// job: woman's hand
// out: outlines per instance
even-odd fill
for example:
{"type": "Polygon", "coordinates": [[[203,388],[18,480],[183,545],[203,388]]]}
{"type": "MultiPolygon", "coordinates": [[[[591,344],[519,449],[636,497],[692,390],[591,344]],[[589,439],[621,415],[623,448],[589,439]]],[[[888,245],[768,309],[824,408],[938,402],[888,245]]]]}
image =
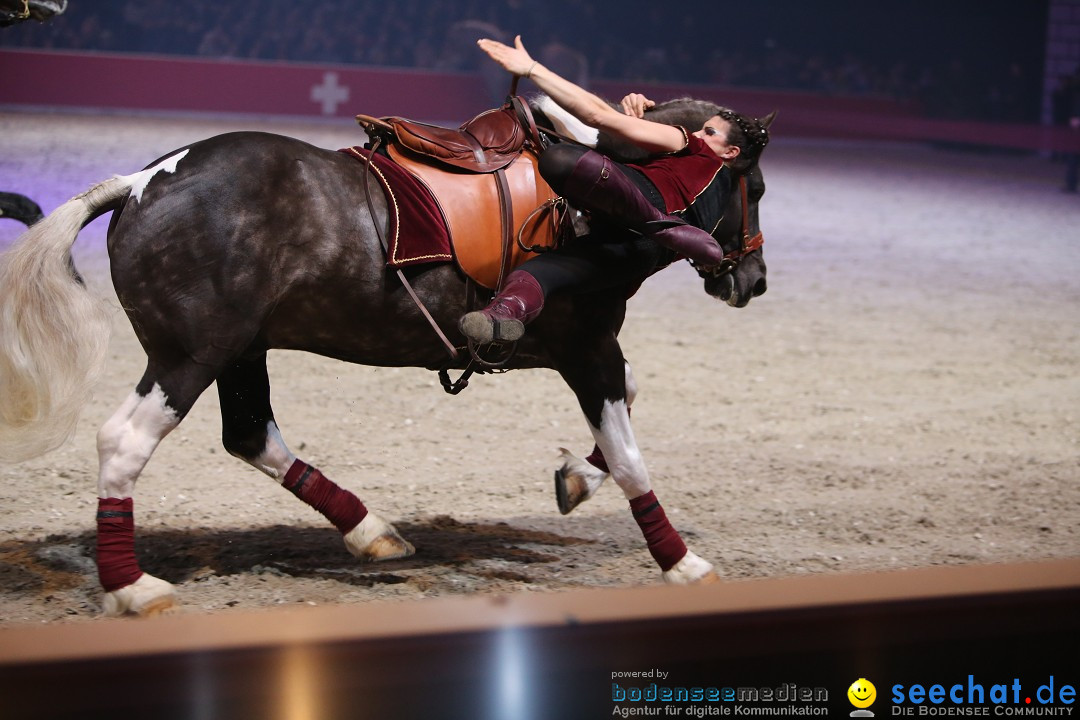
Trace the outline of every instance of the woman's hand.
{"type": "Polygon", "coordinates": [[[622,99],[621,104],[624,114],[634,117],[643,118],[646,110],[655,106],[655,102],[638,93],[630,93],[622,99]]]}
{"type": "Polygon", "coordinates": [[[523,46],[520,35],[516,35],[514,42],[514,48],[497,41],[485,38],[477,40],[478,46],[503,68],[514,75],[529,77],[536,63],[523,46]]]}

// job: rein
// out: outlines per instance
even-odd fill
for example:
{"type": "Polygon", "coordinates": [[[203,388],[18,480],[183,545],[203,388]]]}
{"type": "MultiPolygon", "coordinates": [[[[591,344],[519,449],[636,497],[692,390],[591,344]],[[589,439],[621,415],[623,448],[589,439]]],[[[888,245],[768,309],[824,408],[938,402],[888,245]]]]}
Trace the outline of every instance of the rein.
{"type": "Polygon", "coordinates": [[[760,230],[753,236],[749,236],[749,209],[747,183],[744,175],[739,177],[739,190],[741,198],[742,209],[739,232],[740,246],[736,249],[726,253],[719,265],[708,268],[696,265],[694,267],[703,278],[708,274],[718,277],[733,271],[741,259],[750,253],[761,248],[764,242],[763,234],[760,230]]]}
{"type": "Polygon", "coordinates": [[[760,230],[751,238],[749,234],[749,209],[747,183],[744,175],[739,178],[740,191],[742,206],[742,215],[740,225],[741,249],[725,254],[725,259],[739,260],[746,255],[762,247],[764,242],[763,234],[760,230]]]}

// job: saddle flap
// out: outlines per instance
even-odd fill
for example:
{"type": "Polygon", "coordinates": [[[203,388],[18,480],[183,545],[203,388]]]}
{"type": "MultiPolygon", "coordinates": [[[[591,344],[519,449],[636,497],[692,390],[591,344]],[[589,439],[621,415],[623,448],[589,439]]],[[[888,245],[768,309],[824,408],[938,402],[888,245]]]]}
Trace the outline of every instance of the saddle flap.
{"type": "Polygon", "coordinates": [[[557,196],[538,174],[536,155],[527,151],[520,154],[520,160],[505,167],[505,182],[511,198],[510,230],[516,240],[507,248],[504,243],[507,218],[494,174],[468,173],[440,167],[417,158],[391,144],[388,150],[389,157],[423,183],[436,199],[448,226],[454,256],[463,272],[485,288],[496,289],[505,268],[513,268],[534,255],[538,248],[551,248],[558,244],[558,225],[553,219],[551,203],[557,196]],[[509,258],[502,257],[505,250],[511,254],[509,258]]]}

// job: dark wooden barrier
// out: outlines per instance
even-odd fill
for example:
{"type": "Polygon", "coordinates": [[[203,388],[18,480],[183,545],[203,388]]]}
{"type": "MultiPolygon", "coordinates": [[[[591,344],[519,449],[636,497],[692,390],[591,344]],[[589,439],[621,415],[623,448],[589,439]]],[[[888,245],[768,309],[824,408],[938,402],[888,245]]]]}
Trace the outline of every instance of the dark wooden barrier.
{"type": "Polygon", "coordinates": [[[363,605],[175,616],[146,621],[105,621],[0,630],[0,718],[60,717],[251,718],[604,718],[631,708],[660,717],[733,716],[793,707],[806,714],[846,717],[853,709],[845,693],[853,681],[866,677],[878,687],[872,711],[879,718],[927,709],[972,708],[965,695],[981,686],[987,716],[1010,717],[1017,711],[1064,715],[1063,688],[1080,685],[1080,560],[1028,564],[952,567],[863,575],[821,575],[737,582],[694,588],[657,587],[440,599],[363,605]],[[683,689],[757,691],[758,699],[654,702],[648,694],[683,689]],[[917,685],[927,692],[934,684],[959,688],[965,703],[913,704],[906,693],[917,685]],[[988,696],[996,685],[1009,687],[1009,703],[993,703],[988,696]],[[640,701],[617,700],[620,691],[640,694],[640,701]],[[1055,697],[1043,704],[1050,683],[1055,697]]]}

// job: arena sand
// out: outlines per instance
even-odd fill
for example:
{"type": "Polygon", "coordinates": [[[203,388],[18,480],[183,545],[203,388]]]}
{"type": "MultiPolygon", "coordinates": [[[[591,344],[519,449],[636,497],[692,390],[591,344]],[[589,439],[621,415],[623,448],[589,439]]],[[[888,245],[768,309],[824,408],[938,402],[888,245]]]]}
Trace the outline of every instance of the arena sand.
{"type": "MultiPolygon", "coordinates": [[[[761,208],[770,291],[738,311],[709,298],[685,263],[653,277],[630,302],[622,343],[640,385],[633,423],[658,495],[690,546],[728,579],[1075,557],[1080,551],[1079,447],[1080,198],[1058,192],[1061,167],[1039,157],[907,145],[786,142],[781,118],[762,165],[769,188],[761,208]]],[[[459,397],[446,396],[428,370],[363,368],[300,353],[276,352],[269,360],[276,416],[290,446],[397,526],[418,548],[415,558],[386,564],[360,565],[347,554],[335,530],[286,491],[221,449],[216,393],[211,390],[153,456],[136,489],[137,548],[143,568],[178,585],[183,613],[217,613],[279,605],[353,603],[434,596],[526,592],[656,583],[661,580],[618,489],[612,484],[566,518],[557,512],[551,479],[560,445],[584,454],[592,443],[573,396],[553,371],[526,371],[478,379],[459,397]]],[[[97,429],[134,387],[145,359],[118,306],[108,367],[71,443],[45,457],[0,469],[0,624],[101,620],[93,564],[97,429]]],[[[31,195],[47,212],[98,180],[135,171],[178,146],[231,129],[269,129],[334,149],[363,141],[346,119],[330,123],[1,113],[0,189],[31,195]]],[[[115,304],[103,251],[107,217],[88,226],[75,246],[76,261],[95,291],[115,304]]],[[[19,235],[18,224],[1,221],[0,248],[19,235]]]]}

